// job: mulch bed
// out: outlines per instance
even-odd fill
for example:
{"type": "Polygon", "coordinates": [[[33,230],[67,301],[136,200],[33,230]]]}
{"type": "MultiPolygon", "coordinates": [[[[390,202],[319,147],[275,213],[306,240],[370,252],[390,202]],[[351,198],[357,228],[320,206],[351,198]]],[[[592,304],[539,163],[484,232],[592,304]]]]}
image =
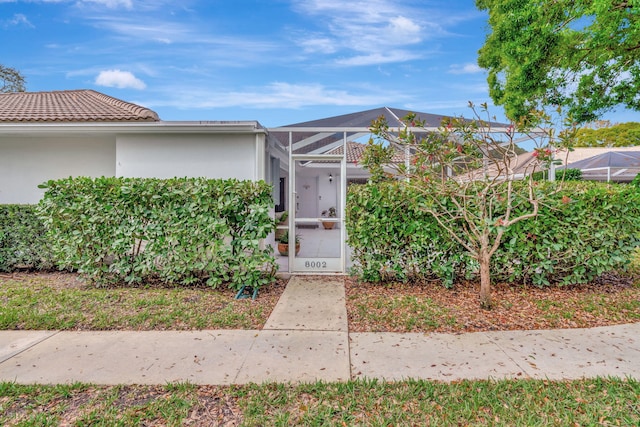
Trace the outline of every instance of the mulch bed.
{"type": "MultiPolygon", "coordinates": [[[[352,278],[346,280],[347,309],[349,314],[349,329],[353,332],[444,332],[455,333],[489,331],[583,328],[621,324],[639,321],[640,286],[632,286],[639,280],[611,275],[594,283],[571,286],[542,288],[508,284],[497,284],[493,286],[492,295],[494,306],[492,310],[481,310],[479,303],[479,283],[469,282],[458,284],[452,289],[447,289],[436,283],[396,283],[389,285],[362,283],[352,278]],[[456,321],[442,322],[436,327],[415,327],[410,331],[401,323],[392,326],[387,322],[377,322],[375,317],[389,317],[380,301],[391,301],[397,298],[413,298],[421,303],[427,302],[443,309],[447,317],[456,321]],[[364,316],[357,314],[362,311],[362,304],[368,305],[366,312],[375,314],[364,316]],[[377,311],[382,316],[374,316],[377,311]]],[[[392,317],[400,318],[416,314],[399,309],[392,317]]]]}

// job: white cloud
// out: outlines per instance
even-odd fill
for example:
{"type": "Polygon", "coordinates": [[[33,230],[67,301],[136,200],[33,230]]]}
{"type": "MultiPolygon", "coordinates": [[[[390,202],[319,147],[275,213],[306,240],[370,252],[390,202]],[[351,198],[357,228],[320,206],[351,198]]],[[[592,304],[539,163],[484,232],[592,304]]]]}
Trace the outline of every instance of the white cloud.
{"type": "Polygon", "coordinates": [[[95,84],[101,86],[121,88],[131,88],[141,90],[146,88],[146,84],[141,80],[134,76],[131,72],[116,69],[112,70],[101,71],[95,80],[95,84]]]}
{"type": "Polygon", "coordinates": [[[24,14],[14,14],[13,18],[9,21],[11,24],[16,25],[23,24],[32,27],[34,26],[31,23],[24,14]]]}
{"type": "MultiPolygon", "coordinates": [[[[467,20],[478,19],[482,12],[476,10],[470,11],[452,4],[440,5],[436,2],[385,0],[355,0],[351,1],[337,0],[293,0],[294,10],[313,22],[322,31],[316,31],[312,37],[298,37],[298,44],[307,51],[314,40],[328,40],[327,44],[334,46],[334,50],[325,53],[339,54],[339,65],[372,65],[393,62],[399,63],[426,58],[425,49],[433,50],[433,46],[426,46],[424,41],[456,36],[448,30],[467,20]],[[388,54],[398,50],[402,50],[405,54],[388,54]]],[[[320,49],[314,52],[323,53],[320,49]]]]}
{"type": "MultiPolygon", "coordinates": [[[[122,6],[128,9],[132,9],[133,5],[133,0],[23,0],[23,2],[30,3],[75,3],[80,5],[83,4],[94,3],[98,4],[103,5],[109,8],[116,8],[122,6]]],[[[18,2],[18,0],[0,0],[0,3],[7,3],[18,2]]]]}
{"type": "Polygon", "coordinates": [[[396,1],[384,0],[356,1],[332,0],[296,0],[296,7],[303,12],[314,15],[317,14],[322,14],[336,17],[337,19],[349,17],[354,20],[359,20],[364,23],[370,23],[379,22],[381,16],[388,16],[397,14],[398,8],[400,7],[396,1]]]}
{"type": "Polygon", "coordinates": [[[104,15],[91,18],[97,28],[103,28],[125,37],[140,40],[151,41],[166,44],[170,44],[176,41],[183,41],[195,37],[186,26],[179,23],[160,21],[149,18],[142,21],[121,16],[112,16],[104,15]]]}
{"type": "Polygon", "coordinates": [[[269,55],[277,48],[277,44],[270,40],[259,39],[254,37],[240,37],[211,34],[208,29],[204,29],[183,23],[157,19],[152,16],[146,16],[143,20],[115,14],[113,15],[102,15],[90,18],[95,27],[115,33],[119,38],[137,43],[148,42],[173,46],[172,51],[176,56],[187,55],[190,62],[195,56],[205,61],[212,59],[217,59],[230,66],[238,66],[243,64],[269,61],[269,55]],[[228,54],[234,52],[233,56],[228,54]]]}
{"type": "Polygon", "coordinates": [[[449,71],[450,74],[471,74],[480,73],[484,71],[483,69],[476,64],[472,63],[467,63],[465,64],[454,64],[450,66],[449,71]]]}
{"type": "Polygon", "coordinates": [[[410,19],[403,16],[398,16],[394,18],[391,18],[387,27],[389,31],[389,36],[396,40],[396,43],[416,43],[421,41],[421,33],[422,29],[420,25],[417,24],[410,19]]]}
{"type": "Polygon", "coordinates": [[[11,26],[18,26],[23,25],[30,28],[35,28],[34,26],[28,19],[25,15],[20,13],[15,13],[11,19],[0,21],[2,27],[7,28],[11,26]]]}
{"type": "Polygon", "coordinates": [[[199,89],[187,88],[171,88],[161,100],[148,100],[144,103],[153,107],[164,106],[189,109],[199,109],[233,107],[270,109],[295,109],[314,106],[355,106],[383,104],[400,99],[404,96],[395,92],[376,90],[369,87],[357,88],[355,93],[342,89],[333,89],[320,84],[295,84],[283,82],[274,82],[262,87],[248,88],[244,90],[224,92],[207,91],[204,87],[199,89]]]}
{"type": "Polygon", "coordinates": [[[106,6],[106,7],[111,9],[115,9],[121,6],[127,9],[132,9],[133,7],[132,0],[82,0],[83,3],[95,3],[106,6]]]}
{"type": "Polygon", "coordinates": [[[344,90],[329,89],[320,84],[294,84],[279,82],[275,82],[263,88],[253,91],[231,92],[214,97],[213,106],[239,106],[257,108],[298,108],[317,105],[359,105],[372,103],[372,95],[357,95],[351,94],[344,90]]]}
{"type": "Polygon", "coordinates": [[[337,47],[334,40],[327,37],[321,37],[317,38],[312,38],[305,40],[300,41],[299,45],[303,47],[304,51],[308,53],[316,53],[331,54],[337,51],[337,47]]]}
{"type": "Polygon", "coordinates": [[[366,55],[358,55],[343,59],[336,60],[337,65],[350,66],[361,66],[409,61],[410,60],[421,58],[421,55],[405,51],[393,51],[391,52],[385,52],[373,53],[366,55]]]}
{"type": "Polygon", "coordinates": [[[339,61],[339,65],[368,65],[411,60],[422,57],[419,52],[406,53],[409,46],[418,45],[427,38],[443,32],[436,23],[424,18],[421,11],[402,5],[395,1],[385,0],[356,1],[318,0],[298,0],[294,5],[295,9],[301,13],[309,16],[325,28],[325,32],[301,39],[298,43],[306,52],[315,52],[331,54],[341,51],[351,51],[353,55],[343,55],[339,61]],[[402,54],[390,53],[396,50],[403,50],[402,54]]]}

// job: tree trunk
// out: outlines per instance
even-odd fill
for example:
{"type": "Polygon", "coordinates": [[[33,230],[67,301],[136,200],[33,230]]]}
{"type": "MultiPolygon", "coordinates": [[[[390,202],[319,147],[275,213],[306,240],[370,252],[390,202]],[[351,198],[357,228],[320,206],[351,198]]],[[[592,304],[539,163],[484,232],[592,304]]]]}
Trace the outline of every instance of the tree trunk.
{"type": "Polygon", "coordinates": [[[490,263],[490,256],[486,253],[482,253],[480,257],[480,277],[481,281],[480,298],[480,305],[482,309],[489,310],[492,308],[491,291],[490,263]]]}

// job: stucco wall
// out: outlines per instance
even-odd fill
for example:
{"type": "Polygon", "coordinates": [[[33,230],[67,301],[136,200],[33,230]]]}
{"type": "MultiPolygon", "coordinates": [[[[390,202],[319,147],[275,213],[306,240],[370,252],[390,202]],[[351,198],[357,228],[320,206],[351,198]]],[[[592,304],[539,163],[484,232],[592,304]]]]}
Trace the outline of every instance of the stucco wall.
{"type": "Polygon", "coordinates": [[[0,204],[16,203],[23,204],[37,203],[45,191],[36,187],[49,179],[57,179],[73,176],[88,176],[92,177],[113,176],[115,172],[115,141],[113,137],[78,136],[70,137],[19,137],[3,136],[0,140],[0,204]]]}
{"type": "Polygon", "coordinates": [[[262,158],[259,167],[256,158],[256,136],[252,134],[242,135],[155,135],[121,135],[117,137],[116,176],[168,178],[179,177],[236,178],[242,180],[251,180],[264,178],[258,175],[264,168],[262,158]]]}

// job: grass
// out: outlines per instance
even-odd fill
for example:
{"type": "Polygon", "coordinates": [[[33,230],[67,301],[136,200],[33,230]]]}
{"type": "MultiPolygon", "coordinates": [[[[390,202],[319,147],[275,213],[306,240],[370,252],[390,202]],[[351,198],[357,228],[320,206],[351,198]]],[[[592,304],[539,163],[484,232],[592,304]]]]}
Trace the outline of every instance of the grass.
{"type": "Polygon", "coordinates": [[[174,288],[98,288],[87,286],[58,286],[46,277],[26,276],[21,280],[0,278],[0,329],[53,330],[146,330],[239,329],[260,329],[266,320],[278,298],[266,296],[254,301],[248,299],[235,301],[233,291],[229,290],[174,288]]]}
{"type": "MultiPolygon", "coordinates": [[[[611,323],[628,322],[628,323],[640,321],[640,299],[627,298],[619,299],[607,294],[590,294],[583,294],[571,301],[573,307],[568,307],[567,305],[557,301],[543,300],[538,301],[538,307],[545,312],[544,316],[551,320],[556,320],[561,317],[565,319],[574,319],[578,310],[588,314],[595,318],[601,318],[611,323]]],[[[636,295],[638,290],[630,290],[627,292],[623,292],[621,296],[636,295]]]]}
{"type": "Polygon", "coordinates": [[[522,380],[482,381],[464,381],[451,384],[412,380],[390,383],[372,380],[353,381],[344,383],[275,384],[232,386],[196,386],[188,383],[170,384],[163,386],[97,386],[78,384],[60,386],[0,384],[0,424],[10,426],[73,425],[170,425],[232,425],[255,426],[323,425],[334,426],[352,425],[373,426],[403,425],[546,426],[584,425],[638,425],[640,421],[640,384],[637,380],[608,378],[570,381],[522,380]]]}
{"type": "Polygon", "coordinates": [[[358,316],[364,319],[367,324],[374,325],[385,325],[385,327],[378,330],[375,326],[371,329],[374,332],[386,330],[390,328],[394,330],[402,330],[406,332],[434,329],[443,324],[455,324],[455,318],[449,315],[449,310],[435,303],[429,298],[420,298],[410,295],[398,295],[392,298],[360,295],[356,304],[358,316]]]}
{"type": "MultiPolygon", "coordinates": [[[[359,380],[342,383],[276,384],[229,386],[198,386],[188,383],[147,386],[100,386],[85,384],[57,385],[22,385],[0,382],[0,425],[14,426],[101,425],[125,426],[134,425],[277,425],[352,425],[375,426],[400,425],[558,426],[571,425],[640,425],[640,382],[632,379],[601,378],[570,381],[522,380],[439,382],[412,380],[389,383],[373,380],[359,380]]],[[[279,297],[279,291],[262,291],[258,301],[234,300],[232,290],[169,288],[93,288],[26,275],[16,279],[0,277],[0,329],[156,329],[182,329],[261,328],[279,297]]],[[[476,327],[484,331],[500,324],[504,328],[532,329],[551,325],[580,327],[585,317],[598,324],[640,321],[640,285],[627,287],[542,290],[512,288],[496,289],[497,308],[488,313],[483,310],[476,318],[477,294],[473,288],[453,290],[409,285],[401,287],[347,287],[350,323],[368,331],[467,331],[476,327]]]]}
{"type": "MultiPolygon", "coordinates": [[[[142,287],[96,288],[79,283],[75,275],[53,274],[0,275],[0,330],[182,330],[205,329],[261,329],[285,287],[283,281],[262,290],[257,300],[235,300],[233,291],[227,289],[142,287]]],[[[350,327],[353,332],[462,332],[484,330],[537,329],[572,327],[589,327],[640,321],[640,286],[596,285],[581,288],[523,288],[516,286],[496,286],[494,290],[495,309],[489,312],[479,309],[476,290],[472,284],[449,290],[436,285],[398,284],[388,286],[359,284],[347,279],[347,303],[350,327]]]]}

